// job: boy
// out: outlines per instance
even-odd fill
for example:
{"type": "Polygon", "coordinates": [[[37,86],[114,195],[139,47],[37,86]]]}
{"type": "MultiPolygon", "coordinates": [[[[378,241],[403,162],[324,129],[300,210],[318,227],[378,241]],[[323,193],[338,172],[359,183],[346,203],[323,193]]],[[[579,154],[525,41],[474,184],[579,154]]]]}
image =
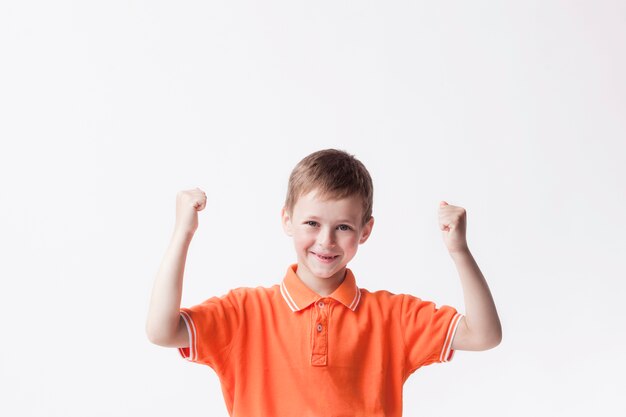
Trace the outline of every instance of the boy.
{"type": "Polygon", "coordinates": [[[155,281],[146,329],[149,340],[161,346],[177,347],[183,358],[212,367],[219,376],[226,405],[230,416],[402,416],[402,387],[408,376],[421,366],[450,360],[455,350],[485,350],[497,346],[501,339],[501,327],[494,303],[485,280],[468,249],[465,237],[466,210],[442,202],[439,211],[439,222],[447,248],[459,271],[466,304],[465,317],[448,305],[437,309],[434,304],[409,295],[379,291],[373,292],[357,287],[354,275],[346,266],[371,234],[374,222],[372,215],[373,187],[369,173],[361,162],[346,152],[330,149],[308,155],[294,169],[290,176],[286,201],[281,215],[284,230],[293,240],[298,262],[289,267],[282,282],[269,288],[238,288],[221,297],[213,297],[191,308],[180,308],[183,272],[188,246],[198,226],[197,212],[205,208],[206,196],[199,188],[178,193],[175,232],[155,281]]]}

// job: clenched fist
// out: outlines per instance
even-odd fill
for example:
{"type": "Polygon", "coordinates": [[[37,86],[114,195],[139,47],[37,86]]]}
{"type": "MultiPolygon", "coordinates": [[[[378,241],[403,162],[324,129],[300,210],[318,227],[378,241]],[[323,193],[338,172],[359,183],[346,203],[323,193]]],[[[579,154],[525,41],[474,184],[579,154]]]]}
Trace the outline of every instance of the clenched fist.
{"type": "Polygon", "coordinates": [[[443,238],[447,248],[450,253],[458,252],[468,250],[468,247],[466,239],[466,210],[462,207],[450,205],[447,202],[441,201],[438,213],[440,230],[442,230],[443,238]]]}
{"type": "Polygon", "coordinates": [[[198,212],[202,210],[206,207],[206,202],[207,198],[205,192],[197,187],[195,189],[179,191],[177,194],[176,203],[176,219],[175,228],[177,232],[192,234],[197,230],[198,224],[198,212]]]}

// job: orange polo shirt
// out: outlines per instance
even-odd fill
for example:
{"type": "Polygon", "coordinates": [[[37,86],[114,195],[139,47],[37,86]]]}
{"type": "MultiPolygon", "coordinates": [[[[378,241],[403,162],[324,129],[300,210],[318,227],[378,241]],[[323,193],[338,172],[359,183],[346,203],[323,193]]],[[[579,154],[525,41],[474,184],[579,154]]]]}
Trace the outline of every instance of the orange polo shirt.
{"type": "Polygon", "coordinates": [[[228,412],[233,417],[261,416],[265,417],[376,416],[402,416],[402,387],[409,375],[422,366],[451,360],[454,352],[450,346],[462,314],[447,305],[437,309],[434,304],[409,295],[378,291],[373,292],[357,287],[353,273],[348,268],[344,281],[330,296],[322,297],[307,287],[296,274],[297,265],[290,265],[281,284],[266,288],[237,288],[220,297],[213,297],[196,306],[180,309],[190,334],[189,347],[178,349],[184,359],[212,367],[219,377],[228,412]]]}

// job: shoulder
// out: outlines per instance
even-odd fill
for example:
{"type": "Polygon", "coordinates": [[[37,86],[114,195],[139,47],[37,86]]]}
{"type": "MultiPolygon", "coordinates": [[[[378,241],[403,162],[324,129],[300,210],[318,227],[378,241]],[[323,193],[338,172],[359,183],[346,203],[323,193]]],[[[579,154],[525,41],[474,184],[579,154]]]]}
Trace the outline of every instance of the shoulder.
{"type": "Polygon", "coordinates": [[[257,297],[261,297],[273,294],[280,289],[278,285],[274,285],[270,287],[256,286],[258,287],[237,287],[229,290],[226,296],[238,298],[257,297]]]}
{"type": "Polygon", "coordinates": [[[231,289],[228,293],[221,298],[226,298],[233,303],[242,304],[247,304],[256,302],[269,301],[273,299],[280,291],[278,285],[274,285],[270,287],[256,286],[258,287],[239,287],[231,289]]]}
{"type": "Polygon", "coordinates": [[[371,300],[387,301],[392,302],[401,302],[405,299],[409,298],[418,300],[422,300],[421,299],[412,295],[403,293],[396,293],[386,290],[381,290],[371,291],[364,288],[360,288],[361,293],[362,297],[366,297],[371,300]]]}
{"type": "Polygon", "coordinates": [[[421,298],[410,294],[402,293],[396,293],[386,290],[371,291],[360,287],[361,295],[361,301],[370,308],[376,306],[380,308],[391,309],[397,308],[403,310],[415,308],[421,308],[434,305],[433,301],[424,300],[421,298]]]}
{"type": "Polygon", "coordinates": [[[386,290],[381,290],[371,291],[360,287],[361,296],[361,300],[365,305],[374,306],[378,306],[382,308],[392,308],[396,307],[401,308],[404,303],[414,300],[421,301],[421,299],[408,294],[400,293],[396,293],[386,290]]]}

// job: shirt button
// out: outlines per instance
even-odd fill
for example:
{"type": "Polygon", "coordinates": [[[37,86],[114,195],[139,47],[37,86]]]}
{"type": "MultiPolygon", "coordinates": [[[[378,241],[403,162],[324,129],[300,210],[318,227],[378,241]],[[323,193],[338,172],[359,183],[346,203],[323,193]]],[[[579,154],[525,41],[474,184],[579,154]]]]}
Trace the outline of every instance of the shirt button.
{"type": "Polygon", "coordinates": [[[323,308],[324,307],[324,303],[325,302],[321,301],[318,303],[319,308],[323,308]]]}
{"type": "Polygon", "coordinates": [[[320,332],[321,332],[323,327],[321,326],[323,325],[319,324],[317,326],[317,331],[320,332]]]}

